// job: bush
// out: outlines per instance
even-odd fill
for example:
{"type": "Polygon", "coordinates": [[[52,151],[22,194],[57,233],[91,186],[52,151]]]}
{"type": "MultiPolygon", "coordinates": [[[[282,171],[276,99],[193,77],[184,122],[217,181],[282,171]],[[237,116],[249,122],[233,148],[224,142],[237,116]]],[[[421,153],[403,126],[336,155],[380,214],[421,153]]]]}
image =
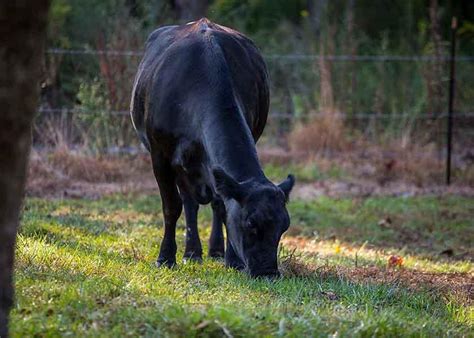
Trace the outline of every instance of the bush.
{"type": "Polygon", "coordinates": [[[296,153],[311,154],[323,152],[340,151],[347,150],[351,143],[342,118],[336,114],[325,114],[312,119],[308,124],[301,124],[295,127],[289,136],[289,142],[291,150],[296,153]]]}

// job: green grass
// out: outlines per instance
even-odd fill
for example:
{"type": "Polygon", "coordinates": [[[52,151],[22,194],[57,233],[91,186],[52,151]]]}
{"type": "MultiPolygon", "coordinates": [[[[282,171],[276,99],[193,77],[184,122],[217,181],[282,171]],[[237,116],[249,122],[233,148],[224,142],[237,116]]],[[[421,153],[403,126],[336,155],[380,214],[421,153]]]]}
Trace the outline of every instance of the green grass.
{"type": "Polygon", "coordinates": [[[454,256],[473,257],[472,239],[474,238],[474,202],[471,198],[451,197],[430,197],[404,198],[384,197],[364,199],[333,199],[322,197],[310,203],[303,201],[296,201],[291,204],[292,216],[292,222],[303,235],[311,235],[324,240],[334,238],[344,242],[348,242],[353,246],[359,246],[363,245],[377,249],[391,250],[408,255],[416,255],[417,263],[425,261],[433,261],[433,267],[442,272],[466,272],[473,266],[465,260],[442,262],[440,253],[448,249],[452,250],[454,256]]]}
{"type": "MultiPolygon", "coordinates": [[[[340,275],[313,274],[309,277],[285,277],[277,281],[253,280],[242,274],[225,268],[222,263],[205,259],[203,264],[181,264],[173,270],[155,268],[153,264],[158,254],[162,222],[159,197],[155,196],[115,196],[97,200],[27,200],[17,245],[16,277],[17,303],[12,315],[11,328],[13,336],[158,336],[339,336],[471,336],[473,327],[473,309],[456,298],[423,289],[412,290],[396,282],[386,283],[354,282],[340,275]],[[337,296],[327,297],[328,292],[337,296]]],[[[473,234],[472,218],[474,211],[472,200],[458,197],[443,198],[421,197],[417,198],[382,198],[361,200],[324,198],[309,202],[293,201],[289,205],[295,230],[320,247],[321,253],[313,255],[302,255],[299,259],[309,265],[351,267],[354,263],[353,248],[358,248],[359,264],[377,266],[385,264],[387,252],[395,252],[406,256],[406,268],[439,273],[454,272],[472,272],[472,264],[467,259],[443,260],[437,252],[448,246],[459,252],[466,249],[473,234]],[[385,217],[393,218],[391,228],[379,227],[378,222],[385,217]],[[417,234],[416,240],[407,237],[410,231],[417,234]]],[[[208,239],[211,211],[205,207],[200,214],[201,238],[208,239]]],[[[184,228],[181,218],[177,235],[179,255],[183,252],[184,228]]]]}
{"type": "Polygon", "coordinates": [[[333,165],[326,169],[321,168],[317,163],[311,162],[306,163],[295,163],[281,164],[267,163],[264,167],[265,174],[272,180],[276,182],[282,181],[290,173],[296,176],[299,182],[313,182],[317,180],[347,178],[349,175],[344,170],[337,166],[333,165]]]}

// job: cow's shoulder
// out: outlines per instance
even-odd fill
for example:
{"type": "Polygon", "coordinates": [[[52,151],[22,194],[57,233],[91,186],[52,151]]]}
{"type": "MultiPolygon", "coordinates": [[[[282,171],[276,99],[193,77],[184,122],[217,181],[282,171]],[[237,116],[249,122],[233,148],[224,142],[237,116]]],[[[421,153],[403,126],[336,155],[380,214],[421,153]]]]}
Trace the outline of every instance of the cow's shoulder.
{"type": "Polygon", "coordinates": [[[269,107],[269,93],[268,72],[263,58],[258,48],[251,39],[240,33],[230,28],[214,24],[214,28],[212,34],[225,56],[227,64],[232,75],[233,81],[235,88],[246,107],[246,119],[251,128],[254,139],[257,140],[262,133],[267,119],[269,107]]]}

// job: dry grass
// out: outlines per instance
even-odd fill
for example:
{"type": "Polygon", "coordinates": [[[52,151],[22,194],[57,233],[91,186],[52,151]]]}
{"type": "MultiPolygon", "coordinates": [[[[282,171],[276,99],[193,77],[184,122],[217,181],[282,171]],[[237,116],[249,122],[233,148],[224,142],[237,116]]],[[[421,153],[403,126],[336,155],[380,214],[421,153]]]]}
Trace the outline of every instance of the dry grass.
{"type": "MultiPolygon", "coordinates": [[[[473,165],[467,166],[462,173],[458,170],[454,171],[454,185],[448,188],[443,185],[444,166],[442,161],[438,161],[432,148],[414,147],[402,149],[393,144],[386,150],[374,146],[348,152],[342,152],[335,156],[319,156],[315,154],[300,156],[280,148],[266,149],[259,149],[259,156],[269,173],[276,170],[273,174],[280,179],[289,173],[295,174],[299,183],[292,196],[297,198],[310,199],[320,195],[339,196],[398,195],[406,192],[418,195],[431,194],[451,194],[472,195],[473,180],[469,180],[466,174],[474,173],[473,165]]],[[[113,193],[130,192],[128,193],[156,192],[157,186],[152,173],[149,156],[145,154],[130,156],[92,156],[63,147],[59,147],[55,151],[49,152],[33,151],[31,155],[27,192],[28,196],[53,197],[90,197],[94,198],[113,193]]]]}
{"type": "Polygon", "coordinates": [[[258,148],[258,156],[260,160],[264,165],[269,163],[277,165],[285,165],[289,164],[294,161],[294,156],[289,152],[287,150],[280,147],[274,147],[270,148],[267,147],[263,148],[258,148]]]}
{"type": "Polygon", "coordinates": [[[375,175],[378,182],[382,185],[392,181],[402,180],[419,186],[423,186],[427,184],[437,182],[441,184],[445,170],[444,159],[440,159],[434,144],[421,145],[413,143],[408,145],[404,144],[400,141],[393,141],[383,146],[371,146],[368,151],[368,159],[375,167],[375,175]]]}
{"type": "Polygon", "coordinates": [[[457,171],[458,176],[462,176],[467,185],[472,186],[474,186],[474,165],[470,165],[470,166],[462,170],[457,171]]]}
{"type": "MultiPolygon", "coordinates": [[[[382,186],[394,182],[404,182],[420,187],[436,184],[443,184],[445,172],[445,155],[440,152],[440,146],[433,142],[428,142],[426,137],[414,135],[411,128],[407,127],[407,131],[400,137],[371,140],[362,135],[351,134],[350,130],[335,108],[327,108],[324,113],[305,124],[301,124],[295,127],[288,137],[288,143],[291,151],[280,154],[275,151],[269,156],[263,156],[264,160],[269,158],[272,163],[284,164],[292,162],[296,162],[304,164],[313,163],[323,171],[327,168],[339,167],[350,173],[353,178],[369,179],[376,182],[382,186]]],[[[453,162],[453,181],[470,186],[474,185],[474,157],[470,151],[472,145],[464,143],[455,144],[453,162]]]]}
{"type": "MultiPolygon", "coordinates": [[[[391,140],[383,143],[375,144],[361,138],[351,140],[343,130],[344,126],[337,126],[333,132],[326,122],[331,120],[316,120],[305,126],[300,126],[290,135],[289,142],[291,146],[291,152],[283,154],[280,159],[275,151],[270,156],[266,155],[263,159],[268,159],[273,163],[283,164],[294,162],[302,165],[315,164],[323,173],[336,167],[351,175],[345,179],[363,179],[372,181],[381,186],[397,182],[409,184],[419,187],[425,187],[444,184],[446,167],[445,158],[434,143],[422,144],[400,140],[391,140]]],[[[468,157],[459,156],[453,162],[453,183],[466,186],[474,186],[474,162],[468,157]]]]}
{"type": "Polygon", "coordinates": [[[103,182],[120,181],[131,173],[125,170],[123,161],[119,161],[109,158],[102,157],[88,156],[81,154],[75,154],[64,148],[60,148],[51,154],[48,159],[48,163],[57,170],[60,170],[63,174],[71,179],[74,179],[89,182],[103,182]]]}
{"type": "Polygon", "coordinates": [[[144,155],[128,156],[95,156],[74,152],[65,147],[59,147],[55,151],[46,153],[34,151],[31,153],[28,173],[27,194],[31,196],[52,197],[97,197],[103,194],[131,191],[135,189],[148,191],[157,187],[151,175],[151,167],[148,156],[144,155]]]}
{"type": "Polygon", "coordinates": [[[393,284],[401,284],[413,290],[423,289],[447,295],[451,295],[462,302],[470,304],[474,303],[474,277],[468,273],[432,273],[403,268],[389,268],[373,266],[367,267],[350,268],[346,267],[337,267],[328,273],[335,273],[354,282],[361,283],[375,283],[380,284],[384,283],[393,284]]]}
{"type": "Polygon", "coordinates": [[[301,258],[301,253],[296,253],[296,249],[293,249],[290,253],[285,253],[280,256],[279,269],[283,276],[288,277],[308,277],[313,276],[316,272],[315,266],[304,262],[301,258]]]}
{"type": "Polygon", "coordinates": [[[351,267],[340,265],[322,265],[318,266],[307,263],[301,258],[301,254],[294,250],[290,253],[280,258],[280,270],[285,277],[321,277],[325,278],[334,277],[341,278],[355,283],[370,284],[381,284],[385,285],[389,284],[401,285],[413,290],[426,290],[440,294],[454,297],[458,300],[466,304],[474,304],[474,276],[469,273],[437,273],[421,271],[402,267],[389,267],[375,266],[351,267]]]}
{"type": "Polygon", "coordinates": [[[294,154],[311,155],[331,151],[339,152],[349,150],[351,143],[347,135],[348,134],[343,121],[336,113],[328,113],[314,119],[307,124],[302,124],[298,126],[290,133],[288,141],[289,141],[290,148],[294,154]]]}

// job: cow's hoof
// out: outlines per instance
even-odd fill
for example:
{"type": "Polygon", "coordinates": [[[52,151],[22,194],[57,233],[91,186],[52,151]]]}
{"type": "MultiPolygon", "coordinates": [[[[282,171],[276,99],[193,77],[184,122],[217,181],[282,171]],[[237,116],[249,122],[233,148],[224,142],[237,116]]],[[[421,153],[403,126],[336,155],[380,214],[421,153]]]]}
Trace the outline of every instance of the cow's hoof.
{"type": "Polygon", "coordinates": [[[172,268],[176,266],[176,261],[174,260],[169,260],[160,258],[156,261],[155,265],[159,268],[163,267],[168,268],[172,268]]]}
{"type": "Polygon", "coordinates": [[[236,270],[241,271],[245,269],[245,267],[241,262],[237,261],[231,261],[227,260],[225,263],[225,266],[228,267],[232,268],[236,270]]]}
{"type": "Polygon", "coordinates": [[[223,260],[225,255],[226,254],[222,251],[215,250],[213,251],[209,251],[208,256],[213,259],[218,260],[223,260]]]}
{"type": "Polygon", "coordinates": [[[201,256],[191,255],[189,256],[184,256],[183,259],[183,263],[186,264],[189,262],[194,263],[202,264],[203,260],[201,256]]]}

